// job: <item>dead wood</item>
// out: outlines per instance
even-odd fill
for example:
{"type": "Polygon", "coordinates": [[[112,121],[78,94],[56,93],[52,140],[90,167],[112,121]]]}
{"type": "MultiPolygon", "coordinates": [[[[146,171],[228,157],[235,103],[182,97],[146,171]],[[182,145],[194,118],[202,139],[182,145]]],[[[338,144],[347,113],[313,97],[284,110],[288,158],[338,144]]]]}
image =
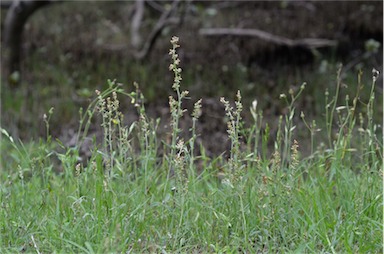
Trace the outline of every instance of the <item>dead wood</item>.
{"type": "Polygon", "coordinates": [[[308,38],[293,40],[282,36],[271,34],[271,33],[256,29],[227,28],[206,28],[204,29],[200,29],[199,32],[201,35],[208,36],[243,36],[256,37],[267,42],[273,43],[277,45],[283,46],[294,47],[316,48],[327,47],[333,47],[337,45],[337,41],[333,40],[324,39],[318,38],[308,38]]]}

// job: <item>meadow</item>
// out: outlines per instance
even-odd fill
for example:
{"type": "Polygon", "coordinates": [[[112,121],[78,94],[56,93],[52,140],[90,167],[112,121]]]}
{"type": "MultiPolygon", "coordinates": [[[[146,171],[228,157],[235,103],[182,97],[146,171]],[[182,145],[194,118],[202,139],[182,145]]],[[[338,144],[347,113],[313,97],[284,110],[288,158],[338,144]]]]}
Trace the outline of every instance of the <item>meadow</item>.
{"type": "Polygon", "coordinates": [[[169,68],[173,75],[172,94],[169,98],[170,116],[170,132],[167,139],[161,141],[157,134],[159,124],[157,119],[152,119],[147,115],[143,96],[137,83],[135,91],[125,91],[117,81],[108,80],[106,90],[96,91],[88,107],[81,110],[76,145],[69,147],[51,135],[50,118],[56,114],[53,108],[44,115],[45,138],[25,143],[12,137],[6,129],[1,129],[1,157],[2,162],[0,194],[0,253],[55,253],[278,253],[378,253],[383,251],[383,166],[383,147],[381,127],[374,117],[377,107],[376,83],[379,73],[373,69],[371,83],[363,84],[361,72],[356,79],[356,92],[343,98],[339,93],[342,86],[341,67],[336,74],[335,92],[324,91],[323,125],[307,118],[305,109],[295,107],[309,84],[303,84],[279,95],[286,108],[286,113],[278,118],[277,134],[271,134],[258,101],[253,101],[250,107],[245,109],[240,90],[236,94],[234,102],[222,96],[230,148],[227,154],[212,158],[206,155],[205,150],[197,141],[200,134],[196,130],[202,108],[202,100],[196,100],[192,112],[188,112],[183,106],[190,93],[183,89],[182,71],[178,54],[179,42],[177,37],[172,37],[169,68]],[[103,132],[102,142],[92,141],[91,156],[82,160],[79,147],[89,138],[87,133],[98,118],[103,132]],[[120,107],[121,101],[129,101],[139,116],[137,121],[126,126],[120,107]],[[181,135],[180,120],[188,113],[192,118],[188,139],[181,135]],[[298,131],[310,133],[309,145],[295,138],[298,131]],[[251,115],[252,122],[246,123],[241,116],[246,112],[251,115]],[[369,90],[369,97],[364,101],[360,96],[363,90],[369,90]],[[298,119],[306,128],[296,129],[298,119]],[[272,141],[273,151],[268,153],[268,145],[272,141]]]}

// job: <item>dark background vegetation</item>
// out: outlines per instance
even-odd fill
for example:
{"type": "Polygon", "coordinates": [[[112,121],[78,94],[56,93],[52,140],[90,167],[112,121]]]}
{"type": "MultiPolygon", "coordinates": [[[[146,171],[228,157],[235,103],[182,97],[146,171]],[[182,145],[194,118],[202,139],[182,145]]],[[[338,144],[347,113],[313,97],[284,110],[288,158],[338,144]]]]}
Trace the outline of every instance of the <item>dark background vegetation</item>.
{"type": "MultiPolygon", "coordinates": [[[[222,145],[225,135],[224,113],[218,97],[225,96],[233,99],[237,90],[242,91],[246,112],[254,99],[258,99],[258,108],[263,110],[265,117],[274,130],[279,115],[285,113],[285,104],[278,99],[281,93],[287,93],[290,88],[298,88],[303,82],[307,82],[307,87],[297,106],[297,115],[302,111],[310,118],[321,118],[324,107],[324,92],[328,88],[331,95],[335,86],[337,64],[344,63],[342,99],[347,93],[354,94],[359,69],[364,70],[362,100],[369,92],[372,67],[382,71],[383,13],[383,1],[182,1],[174,16],[181,20],[176,24],[164,27],[147,57],[141,60],[134,57],[137,48],[132,47],[131,26],[135,10],[135,1],[89,1],[85,2],[66,1],[49,5],[39,10],[27,21],[23,36],[20,85],[14,87],[6,76],[2,75],[1,109],[1,125],[15,135],[25,140],[45,135],[43,116],[52,106],[55,110],[51,120],[52,134],[69,142],[78,125],[78,109],[85,106],[95,97],[94,90],[105,88],[107,79],[116,79],[128,91],[133,90],[133,81],[137,81],[146,98],[146,106],[151,116],[168,119],[168,97],[171,93],[172,73],[168,71],[170,39],[173,35],[179,36],[181,45],[179,52],[183,71],[183,89],[190,90],[191,100],[185,106],[191,108],[194,101],[203,97],[203,114],[199,128],[210,140],[211,149],[222,145]],[[259,38],[244,36],[205,36],[198,32],[204,28],[253,28],[294,40],[304,38],[319,38],[337,41],[337,46],[312,49],[277,45],[259,38]]],[[[173,2],[149,1],[145,4],[144,15],[139,29],[143,45],[161,15],[173,2]]],[[[135,111],[127,100],[122,102],[128,121],[136,119],[135,111]]],[[[377,96],[377,122],[382,120],[382,96],[377,96]]],[[[2,33],[7,9],[1,9],[2,33]]],[[[377,90],[382,94],[382,81],[379,81],[377,90]]]]}

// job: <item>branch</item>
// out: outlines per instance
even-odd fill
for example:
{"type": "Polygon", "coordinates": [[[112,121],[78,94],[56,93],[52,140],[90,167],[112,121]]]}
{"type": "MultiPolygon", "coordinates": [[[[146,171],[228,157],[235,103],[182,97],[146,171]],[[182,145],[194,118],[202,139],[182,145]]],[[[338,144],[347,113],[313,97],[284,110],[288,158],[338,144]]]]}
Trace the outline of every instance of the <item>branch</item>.
{"type": "Polygon", "coordinates": [[[141,42],[141,38],[139,30],[141,25],[144,13],[144,0],[136,0],[135,5],[135,11],[133,15],[131,26],[131,45],[136,49],[137,49],[141,42]]]}
{"type": "Polygon", "coordinates": [[[140,60],[146,57],[151,50],[157,38],[160,34],[164,27],[168,26],[166,25],[177,24],[179,21],[179,19],[174,17],[169,17],[172,13],[177,7],[180,1],[181,0],[174,0],[172,3],[171,7],[166,10],[161,16],[149,35],[143,47],[140,51],[134,53],[135,58],[140,60]]]}
{"type": "Polygon", "coordinates": [[[210,36],[223,36],[227,35],[234,36],[245,36],[256,37],[265,41],[280,45],[291,47],[301,46],[308,48],[319,48],[321,47],[336,46],[338,41],[325,39],[315,38],[306,38],[297,40],[293,40],[288,38],[272,34],[261,30],[255,29],[226,28],[208,28],[206,29],[200,29],[199,32],[201,35],[210,36]]]}
{"type": "Polygon", "coordinates": [[[164,12],[164,10],[163,6],[156,2],[157,1],[151,0],[146,0],[146,3],[151,7],[157,11],[162,12],[160,13],[164,12]]]}

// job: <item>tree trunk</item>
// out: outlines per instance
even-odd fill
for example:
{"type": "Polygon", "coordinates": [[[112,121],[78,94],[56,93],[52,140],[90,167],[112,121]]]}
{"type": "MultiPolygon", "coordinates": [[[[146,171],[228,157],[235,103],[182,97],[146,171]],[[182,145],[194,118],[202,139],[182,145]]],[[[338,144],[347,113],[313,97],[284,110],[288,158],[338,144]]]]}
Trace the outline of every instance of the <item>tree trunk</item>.
{"type": "Polygon", "coordinates": [[[17,0],[13,1],[8,11],[5,19],[4,30],[4,42],[5,72],[7,77],[13,73],[20,72],[21,49],[22,41],[22,35],[25,23],[28,19],[35,11],[44,6],[53,2],[48,0],[42,1],[29,1],[17,0]]]}

